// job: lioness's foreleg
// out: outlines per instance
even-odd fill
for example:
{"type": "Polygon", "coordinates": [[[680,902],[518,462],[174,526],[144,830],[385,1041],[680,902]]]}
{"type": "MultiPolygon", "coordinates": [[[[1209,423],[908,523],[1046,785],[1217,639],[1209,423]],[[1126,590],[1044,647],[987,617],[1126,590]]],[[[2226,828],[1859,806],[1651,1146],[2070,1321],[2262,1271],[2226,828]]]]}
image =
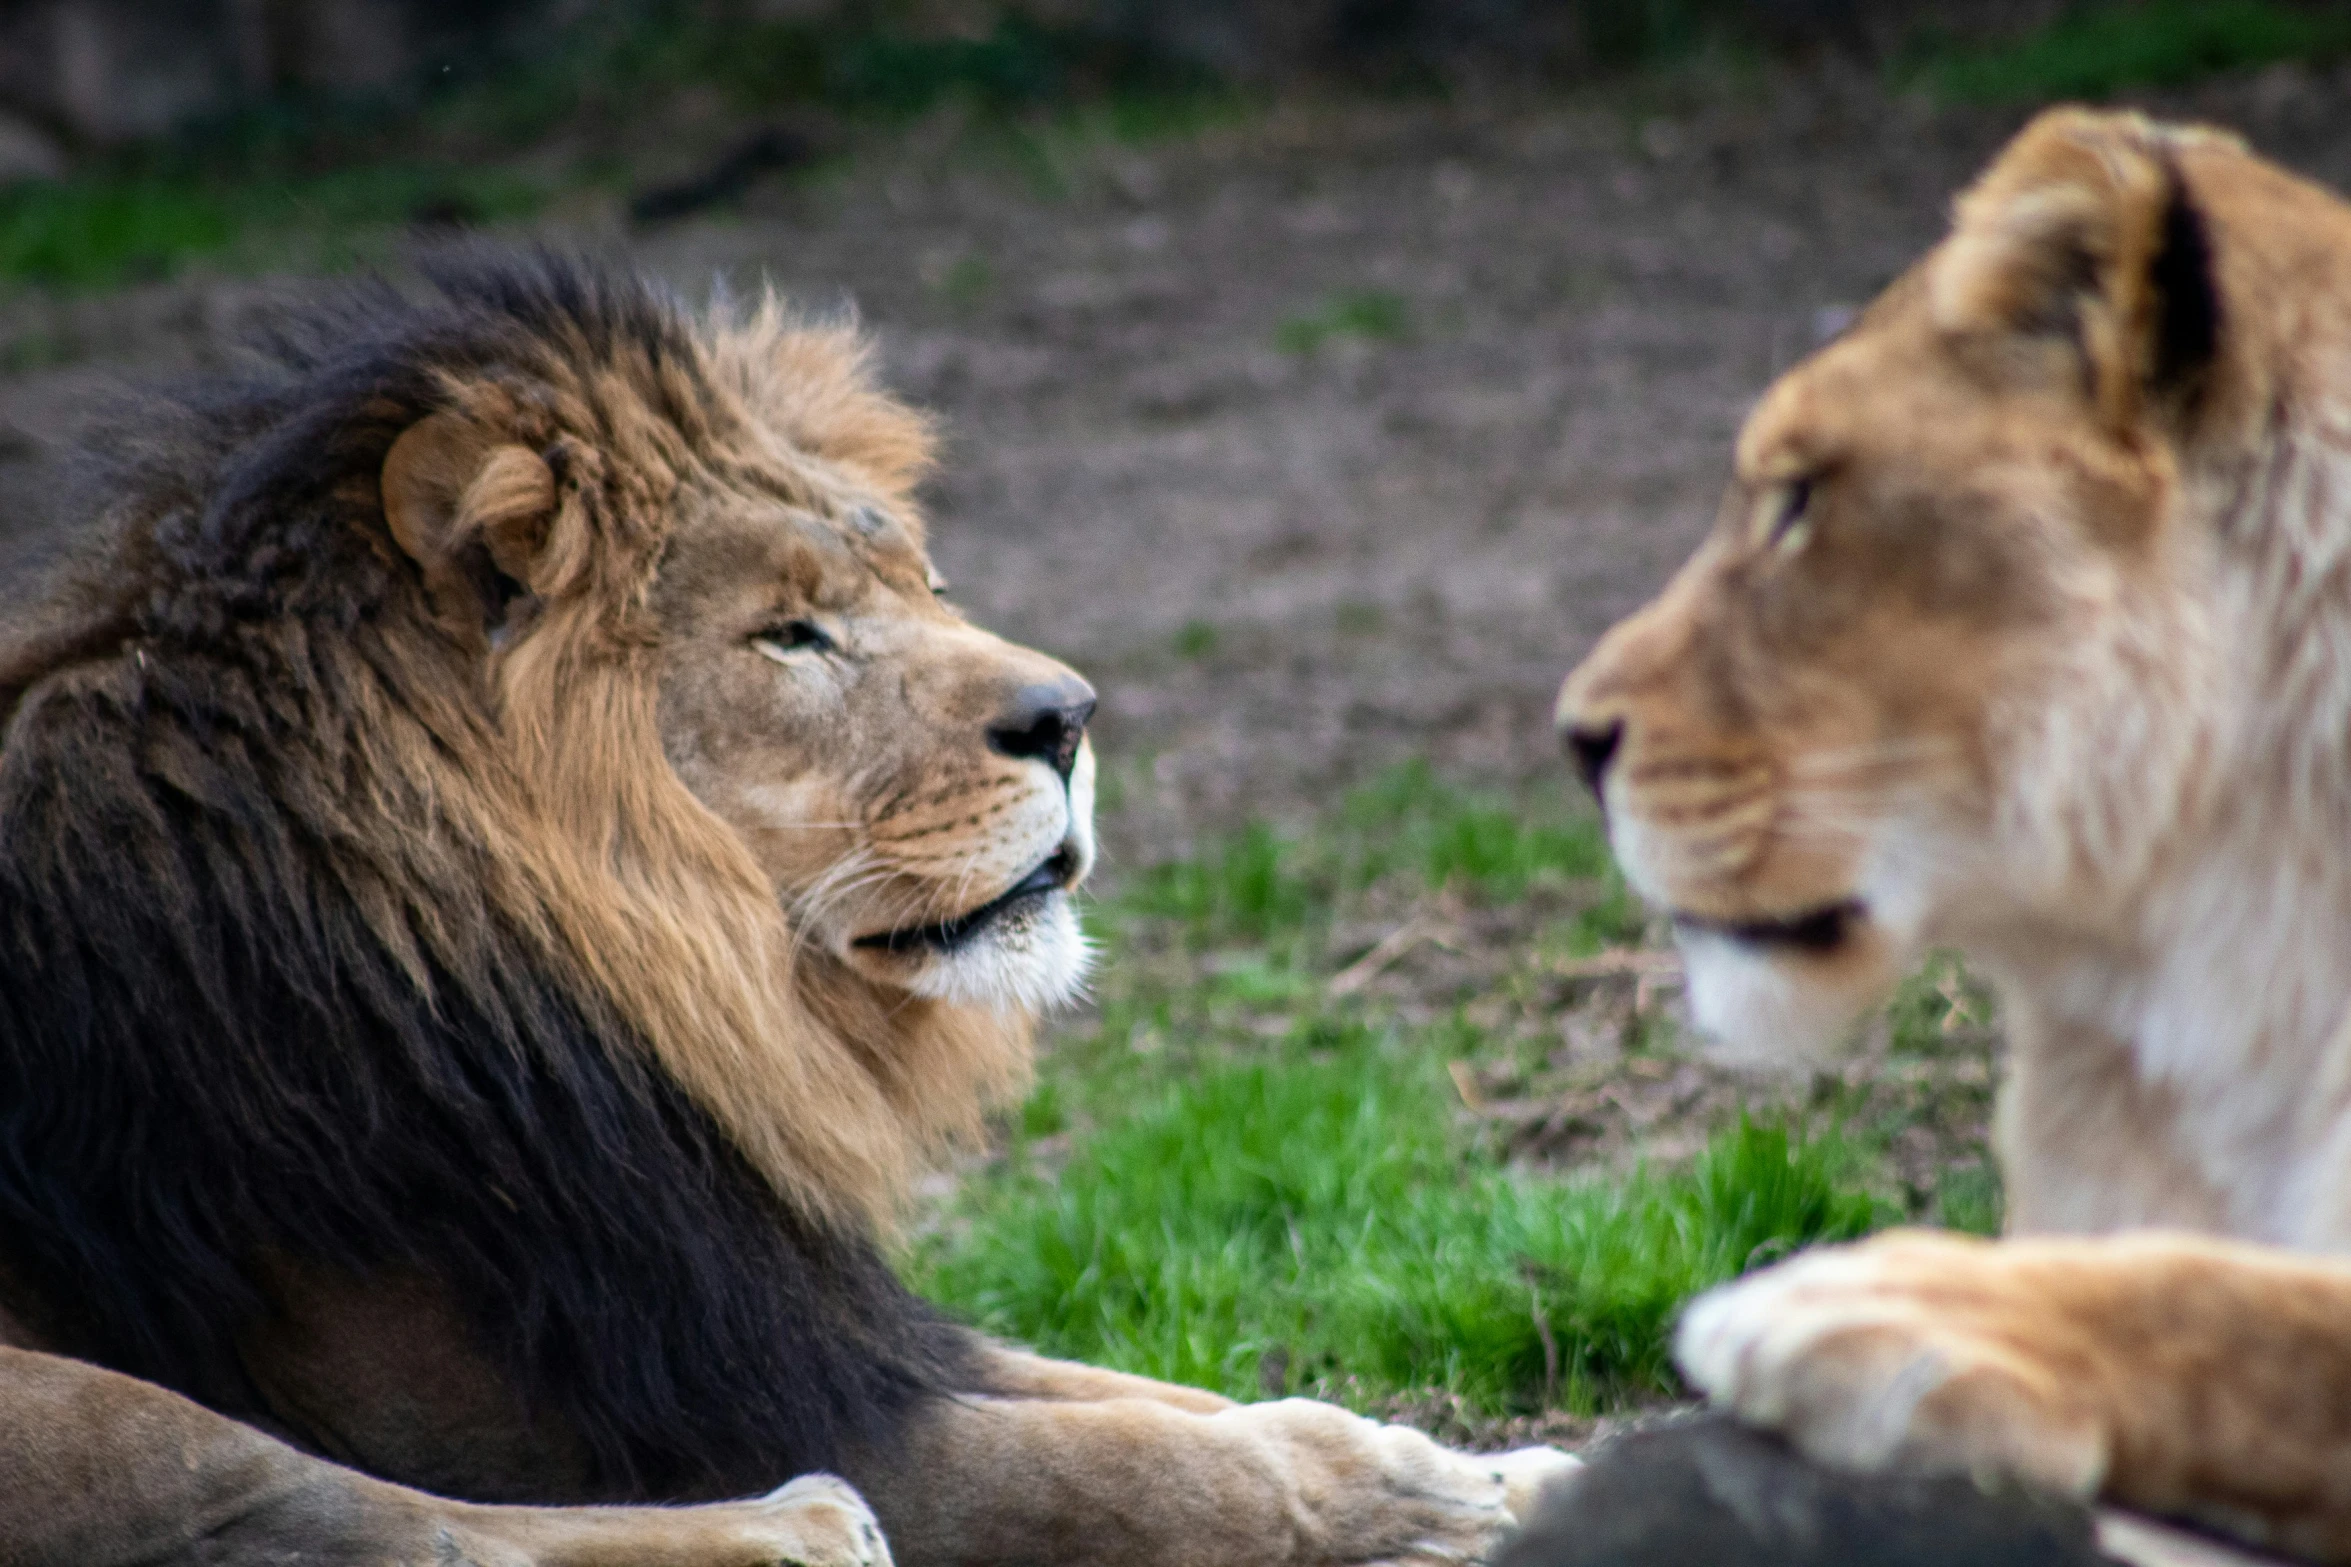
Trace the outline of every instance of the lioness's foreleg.
{"type": "Polygon", "coordinates": [[[890,1559],[868,1512],[845,1482],[810,1476],[761,1501],[680,1509],[490,1507],[452,1502],[375,1480],[308,1455],[151,1384],[47,1354],[0,1347],[0,1563],[8,1567],[184,1567],[222,1562],[519,1567],[885,1567],[890,1559]]]}
{"type": "Polygon", "coordinates": [[[1301,1398],[1244,1407],[1191,1391],[1071,1366],[1063,1383],[1049,1361],[1028,1368],[1034,1386],[1078,1391],[1089,1376],[1142,1384],[1146,1397],[976,1397],[940,1403],[918,1418],[908,1440],[889,1462],[847,1466],[881,1518],[900,1562],[909,1567],[1027,1563],[1042,1567],[1313,1567],[1339,1563],[1423,1567],[1484,1560],[1512,1521],[1510,1506],[1573,1461],[1547,1449],[1495,1458],[1454,1453],[1409,1428],[1381,1424],[1301,1398]]]}
{"type": "Polygon", "coordinates": [[[2182,1234],[1997,1242],[1908,1233],[1812,1253],[1702,1297],[1684,1316],[1676,1354],[1693,1383],[1746,1418],[1784,1431],[1815,1458],[1859,1467],[2008,1472],[2058,1489],[2209,1524],[2253,1542],[2322,1561],[2351,1562],[2351,1266],[2182,1234]]]}

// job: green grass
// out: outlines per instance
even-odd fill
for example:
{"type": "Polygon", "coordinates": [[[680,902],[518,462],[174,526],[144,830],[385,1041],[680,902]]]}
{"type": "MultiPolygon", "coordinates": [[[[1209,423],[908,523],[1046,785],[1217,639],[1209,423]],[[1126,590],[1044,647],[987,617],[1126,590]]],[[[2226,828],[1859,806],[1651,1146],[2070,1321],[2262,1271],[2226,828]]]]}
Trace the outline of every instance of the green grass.
{"type": "MultiPolygon", "coordinates": [[[[1346,878],[1364,885],[1397,871],[1415,871],[1432,888],[1459,883],[1486,897],[1515,898],[1540,882],[1607,882],[1620,912],[1628,914],[1598,820],[1577,808],[1564,808],[1555,800],[1515,800],[1464,792],[1442,782],[1426,764],[1414,763],[1393,770],[1344,799],[1337,816],[1346,878]]],[[[1604,933],[1629,940],[1639,933],[1636,927],[1604,933]]]]}
{"type": "Polygon", "coordinates": [[[1432,891],[1452,886],[1480,898],[1517,898],[1538,886],[1590,893],[1574,922],[1573,946],[1581,953],[1638,939],[1647,918],[1616,874],[1596,819],[1550,796],[1538,801],[1460,791],[1441,781],[1424,763],[1394,769],[1341,801],[1324,831],[1288,834],[1259,822],[1216,841],[1193,856],[1148,868],[1123,904],[1109,911],[1175,923],[1198,943],[1258,942],[1294,959],[1298,944],[1315,936],[1341,904],[1384,881],[1415,881],[1432,891]]]}
{"type": "Polygon", "coordinates": [[[1222,639],[1214,623],[1199,619],[1191,619],[1179,628],[1173,639],[1174,650],[1179,657],[1189,661],[1199,661],[1211,657],[1217,650],[1222,639]]]}
{"type": "Polygon", "coordinates": [[[222,202],[210,195],[156,180],[98,183],[27,183],[0,189],[0,277],[79,287],[105,286],[167,270],[183,257],[218,251],[234,240],[239,226],[222,202]]]}
{"type": "Polygon", "coordinates": [[[2028,37],[2000,44],[1932,51],[1915,73],[1945,101],[2000,105],[2064,99],[2103,99],[2131,89],[2179,86],[2208,75],[2291,60],[2321,59],[2351,51],[2351,15],[2339,7],[2284,3],[2280,0],[2147,0],[2123,5],[2109,2],[2076,7],[2028,37]]]}
{"type": "MultiPolygon", "coordinates": [[[[1874,1163],[1889,1128],[1736,1116],[1688,1163],[1561,1175],[1513,1167],[1483,1124],[1466,1117],[1446,1064],[1492,1047],[1470,1008],[1437,1014],[1331,996],[1329,977],[1352,955],[1332,934],[1365,910],[1444,905],[1541,911],[1546,945],[1586,952],[1639,940],[1647,923],[1610,865],[1597,822],[1562,791],[1467,792],[1414,765],[1390,772],[1294,830],[1257,823],[1131,875],[1090,917],[1106,952],[1096,1017],[1054,1041],[1035,1092],[1006,1128],[1007,1156],[970,1180],[916,1246],[911,1272],[926,1292],[984,1328],[1047,1352],[1245,1396],[1307,1392],[1376,1411],[1439,1392],[1482,1418],[1552,1407],[1586,1414],[1671,1391],[1665,1347],[1674,1313],[1691,1293],[1816,1241],[1851,1238],[1904,1216],[1874,1163]]],[[[1933,970],[1909,986],[1890,1021],[1905,1049],[1937,1049],[1976,1000],[1957,971],[1933,970]]],[[[1956,1181],[1942,1211],[1974,1228],[1997,1221],[1997,1186],[1956,1181]]]]}
{"type": "Polygon", "coordinates": [[[1312,354],[1334,338],[1386,343],[1405,342],[1411,335],[1410,309],[1401,295],[1385,290],[1358,290],[1337,294],[1306,313],[1283,320],[1275,330],[1275,345],[1285,353],[1312,354]]]}
{"type": "Polygon", "coordinates": [[[194,173],[126,172],[55,182],[28,182],[0,189],[0,279],[65,289],[98,289],[169,275],[192,260],[260,251],[267,260],[291,248],[304,260],[332,262],[342,258],[321,248],[335,243],[351,251],[373,234],[428,222],[480,222],[524,215],[537,208],[545,192],[517,175],[393,161],[283,178],[212,177],[194,173]]]}
{"type": "Polygon", "coordinates": [[[972,253],[958,257],[944,268],[934,286],[942,299],[955,309],[967,311],[978,307],[995,288],[997,281],[994,269],[984,257],[972,253]]]}
{"type": "Polygon", "coordinates": [[[1811,1241],[1857,1236],[1886,1218],[1876,1200],[1839,1184],[1850,1156],[1834,1141],[1797,1142],[1783,1129],[1746,1123],[1721,1135],[1690,1170],[1620,1182],[1522,1177],[1462,1140],[1443,1072],[1406,1037],[1364,1025],[1311,1024],[1258,1059],[1228,1061],[1158,1086],[1051,1172],[1016,1158],[920,1272],[926,1288],[988,1329],[1059,1355],[1251,1397],[1258,1392],[1349,1389],[1357,1398],[1441,1388],[1486,1414],[1555,1406],[1581,1411],[1669,1388],[1663,1345],[1673,1311],[1691,1293],[1811,1241]]]}

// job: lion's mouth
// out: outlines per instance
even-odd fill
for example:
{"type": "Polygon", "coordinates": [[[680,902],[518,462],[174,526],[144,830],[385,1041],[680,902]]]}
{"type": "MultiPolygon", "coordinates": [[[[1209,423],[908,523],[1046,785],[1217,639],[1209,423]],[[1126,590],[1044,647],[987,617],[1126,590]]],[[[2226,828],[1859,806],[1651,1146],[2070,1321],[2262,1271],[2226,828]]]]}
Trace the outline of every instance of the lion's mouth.
{"type": "Polygon", "coordinates": [[[1718,936],[1744,945],[1761,948],[1779,948],[1822,955],[1842,947],[1866,911],[1860,901],[1848,899],[1784,916],[1737,920],[1716,919],[1677,911],[1672,917],[1677,930],[1718,936]]]}
{"type": "Polygon", "coordinates": [[[953,951],[976,938],[1009,915],[1070,887],[1078,875],[1078,856],[1067,843],[999,896],[961,915],[947,919],[854,938],[852,946],[898,953],[925,950],[939,952],[953,951]]]}

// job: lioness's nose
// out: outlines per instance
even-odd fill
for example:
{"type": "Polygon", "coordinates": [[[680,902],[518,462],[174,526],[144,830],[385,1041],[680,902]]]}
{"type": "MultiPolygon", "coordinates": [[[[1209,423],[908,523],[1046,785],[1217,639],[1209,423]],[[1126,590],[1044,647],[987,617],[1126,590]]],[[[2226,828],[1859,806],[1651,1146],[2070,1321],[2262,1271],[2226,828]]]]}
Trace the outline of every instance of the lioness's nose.
{"type": "Polygon", "coordinates": [[[1622,721],[1586,723],[1570,722],[1563,726],[1566,747],[1578,773],[1596,798],[1602,798],[1606,771],[1621,746],[1624,730],[1622,721]]]}
{"type": "Polygon", "coordinates": [[[1066,779],[1071,771],[1087,724],[1097,707],[1096,692],[1083,680],[1073,675],[1063,679],[1029,685],[1015,692],[1007,708],[986,730],[989,747],[1008,757],[1044,761],[1066,779]]]}

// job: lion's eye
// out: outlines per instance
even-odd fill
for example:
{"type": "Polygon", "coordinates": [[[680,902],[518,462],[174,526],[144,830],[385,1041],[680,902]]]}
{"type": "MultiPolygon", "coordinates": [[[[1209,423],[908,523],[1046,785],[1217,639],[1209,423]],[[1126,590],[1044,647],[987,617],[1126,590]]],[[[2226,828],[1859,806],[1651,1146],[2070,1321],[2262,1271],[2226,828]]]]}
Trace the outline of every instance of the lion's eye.
{"type": "Polygon", "coordinates": [[[835,647],[833,640],[815,623],[805,620],[793,620],[780,623],[761,632],[751,639],[751,646],[764,656],[779,663],[786,661],[796,654],[828,652],[835,647]]]}
{"type": "Polygon", "coordinates": [[[935,596],[944,597],[949,593],[951,585],[948,579],[934,569],[929,572],[928,586],[935,596]]]}
{"type": "Polygon", "coordinates": [[[1755,530],[1757,544],[1781,554],[1794,554],[1808,542],[1812,528],[1809,508],[1812,495],[1811,480],[1797,479],[1773,486],[1761,499],[1756,511],[1755,530]]]}

